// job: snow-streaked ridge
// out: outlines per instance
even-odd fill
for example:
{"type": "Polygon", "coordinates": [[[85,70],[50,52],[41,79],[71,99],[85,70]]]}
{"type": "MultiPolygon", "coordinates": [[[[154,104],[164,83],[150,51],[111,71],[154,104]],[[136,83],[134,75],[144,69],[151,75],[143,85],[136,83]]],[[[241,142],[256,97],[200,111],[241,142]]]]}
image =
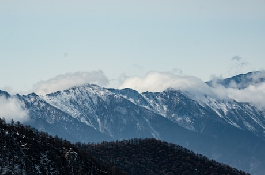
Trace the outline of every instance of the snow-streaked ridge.
{"type": "Polygon", "coordinates": [[[189,130],[200,132],[203,130],[204,126],[202,124],[201,127],[196,126],[196,122],[200,122],[200,118],[199,120],[198,117],[210,117],[211,119],[224,121],[233,126],[239,129],[246,130],[259,135],[261,134],[265,137],[264,133],[265,125],[265,119],[262,111],[259,110],[254,106],[249,103],[241,103],[231,99],[223,100],[212,97],[208,95],[204,95],[204,99],[200,99],[196,98],[192,99],[189,94],[187,94],[178,90],[171,89],[161,92],[147,92],[139,93],[131,89],[124,89],[115,93],[118,93],[132,102],[137,105],[141,106],[175,122],[189,130]],[[194,107],[190,107],[191,110],[195,110],[192,108],[197,108],[198,113],[189,113],[188,111],[185,114],[177,113],[181,109],[185,108],[189,109],[188,104],[193,103],[194,107]],[[210,110],[212,115],[207,116],[210,110]],[[176,112],[171,112],[175,110],[176,112]],[[179,107],[180,109],[176,109],[179,107]]]}
{"type": "Polygon", "coordinates": [[[97,98],[102,98],[102,100],[106,100],[106,96],[110,95],[112,93],[111,92],[103,88],[93,84],[92,85],[88,84],[85,84],[85,85],[73,87],[63,91],[59,91],[54,93],[45,95],[46,96],[41,96],[43,100],[44,100],[50,104],[63,111],[64,111],[73,117],[78,119],[89,126],[91,126],[95,129],[99,128],[101,132],[103,132],[102,125],[100,118],[98,116],[95,111],[95,107],[97,104],[99,99],[97,98]],[[95,117],[98,124],[96,127],[94,122],[89,118],[84,116],[89,115],[90,115],[95,117]],[[86,110],[87,111],[83,111],[79,108],[84,108],[85,106],[86,110]]]}

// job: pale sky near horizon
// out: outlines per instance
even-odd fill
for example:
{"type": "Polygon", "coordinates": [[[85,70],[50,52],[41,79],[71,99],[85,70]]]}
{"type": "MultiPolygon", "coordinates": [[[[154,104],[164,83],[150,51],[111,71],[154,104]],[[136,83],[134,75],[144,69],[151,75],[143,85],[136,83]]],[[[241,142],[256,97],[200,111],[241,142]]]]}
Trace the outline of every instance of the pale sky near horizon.
{"type": "Polygon", "coordinates": [[[209,80],[213,75],[227,77],[240,73],[252,71],[264,70],[265,66],[265,0],[187,0],[183,1],[177,0],[136,0],[132,1],[118,0],[99,0],[95,1],[87,0],[23,0],[0,0],[0,89],[11,88],[15,91],[27,91],[35,84],[43,80],[47,80],[57,76],[73,72],[88,72],[102,70],[109,80],[116,79],[122,76],[145,76],[149,71],[169,72],[179,75],[186,75],[195,76],[205,81],[209,80]]]}

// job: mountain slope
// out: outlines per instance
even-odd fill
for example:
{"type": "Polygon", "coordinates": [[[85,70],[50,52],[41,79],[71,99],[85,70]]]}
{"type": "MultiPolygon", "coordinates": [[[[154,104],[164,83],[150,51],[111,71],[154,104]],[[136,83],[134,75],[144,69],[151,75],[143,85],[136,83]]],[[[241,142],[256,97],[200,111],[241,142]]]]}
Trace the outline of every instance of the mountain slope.
{"type": "MultiPolygon", "coordinates": [[[[222,107],[218,112],[216,106],[212,107],[209,103],[204,103],[192,99],[182,92],[171,89],[163,92],[151,92],[139,93],[130,89],[119,90],[102,88],[98,86],[89,84],[81,86],[75,87],[43,96],[38,96],[39,100],[46,103],[56,111],[63,112],[63,116],[69,116],[59,122],[67,123],[65,125],[75,126],[70,132],[63,127],[57,132],[57,126],[51,123],[47,126],[46,131],[52,134],[59,133],[75,133],[75,140],[66,134],[62,136],[73,141],[80,139],[79,141],[91,142],[94,141],[98,142],[105,140],[100,136],[96,136],[89,131],[85,133],[78,128],[83,125],[88,130],[96,131],[105,136],[109,136],[113,140],[119,139],[140,138],[148,138],[152,137],[170,142],[179,144],[195,151],[222,162],[227,163],[245,171],[251,172],[262,167],[265,155],[264,141],[260,138],[261,132],[256,133],[251,130],[243,129],[237,126],[245,126],[240,122],[245,114],[255,110],[258,114],[252,113],[250,116],[260,117],[262,115],[250,105],[246,104],[252,110],[245,111],[237,106],[243,105],[234,101],[228,102],[224,102],[214,101],[213,104],[218,105],[229,104],[235,107],[230,109],[222,107]],[[56,126],[55,130],[47,129],[50,127],[56,126]],[[227,109],[227,112],[221,112],[227,109]]],[[[34,103],[38,106],[33,107],[39,109],[38,104],[34,103]]],[[[48,113],[45,118],[50,118],[48,113]]],[[[37,116],[31,115],[32,119],[37,116]]],[[[245,117],[250,120],[249,115],[245,117]]],[[[45,106],[40,103],[39,106],[45,106]]],[[[32,114],[36,113],[33,110],[32,114]]],[[[34,104],[33,100],[31,104],[34,104]]]]}
{"type": "Polygon", "coordinates": [[[184,93],[180,91],[172,89],[167,90],[162,92],[145,92],[141,94],[134,90],[130,89],[121,89],[123,90],[109,89],[112,91],[123,96],[123,97],[128,99],[132,102],[136,104],[152,111],[163,116],[185,128],[194,131],[201,133],[205,133],[204,132],[205,127],[209,126],[210,123],[215,122],[225,124],[229,124],[237,128],[242,130],[246,130],[251,132],[265,140],[265,123],[264,112],[259,110],[254,106],[248,103],[241,103],[234,100],[222,100],[216,99],[212,97],[206,96],[199,101],[194,100],[184,93]]]}
{"type": "Polygon", "coordinates": [[[112,139],[109,136],[105,135],[98,131],[93,128],[89,127],[84,123],[79,121],[75,118],[68,114],[49,104],[43,100],[37,95],[33,93],[25,96],[17,96],[21,100],[25,107],[29,112],[30,120],[24,123],[43,131],[45,131],[53,135],[58,135],[63,138],[66,138],[74,142],[83,141],[87,141],[86,137],[89,135],[94,137],[90,137],[90,142],[98,141],[97,137],[103,140],[108,140],[112,139]]]}

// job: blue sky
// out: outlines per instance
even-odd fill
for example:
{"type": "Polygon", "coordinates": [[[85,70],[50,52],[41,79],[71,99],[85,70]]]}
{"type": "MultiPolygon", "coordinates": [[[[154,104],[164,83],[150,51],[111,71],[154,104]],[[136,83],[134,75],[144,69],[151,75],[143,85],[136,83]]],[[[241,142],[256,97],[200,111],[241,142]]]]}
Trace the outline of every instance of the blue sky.
{"type": "Polygon", "coordinates": [[[51,79],[57,76],[78,72],[88,72],[97,71],[104,74],[111,81],[133,76],[146,76],[150,71],[167,72],[174,74],[186,76],[195,76],[207,82],[212,76],[219,76],[228,77],[240,73],[257,70],[263,70],[265,66],[265,0],[189,0],[185,1],[173,0],[136,0],[132,1],[116,0],[112,1],[102,0],[93,1],[75,0],[47,0],[43,1],[29,0],[0,0],[0,89],[12,89],[16,91],[30,91],[34,84],[51,79]]]}

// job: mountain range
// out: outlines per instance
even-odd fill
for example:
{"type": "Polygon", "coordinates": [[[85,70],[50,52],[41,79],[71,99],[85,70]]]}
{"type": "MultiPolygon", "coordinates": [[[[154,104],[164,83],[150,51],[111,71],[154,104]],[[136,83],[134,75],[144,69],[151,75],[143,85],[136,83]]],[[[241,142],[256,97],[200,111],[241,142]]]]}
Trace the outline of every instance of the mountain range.
{"type": "MultiPolygon", "coordinates": [[[[253,174],[264,174],[265,170],[265,111],[250,103],[244,102],[239,102],[233,99],[220,99],[213,96],[205,95],[199,99],[187,92],[170,88],[161,92],[139,92],[129,88],[123,89],[116,89],[100,87],[94,84],[86,84],[78,86],[44,95],[38,95],[34,93],[26,95],[18,94],[14,96],[21,102],[22,108],[28,111],[29,120],[23,123],[29,125],[41,131],[45,131],[52,135],[68,139],[72,142],[93,142],[110,141],[134,138],[153,138],[177,144],[213,159],[230,165],[246,172],[253,174]]],[[[264,82],[264,77],[260,76],[259,72],[253,72],[232,77],[228,79],[221,79],[205,83],[210,86],[214,83],[226,87],[231,86],[242,89],[254,84],[264,82]]],[[[4,91],[0,91],[0,96],[7,98],[15,97],[4,91]]]]}

